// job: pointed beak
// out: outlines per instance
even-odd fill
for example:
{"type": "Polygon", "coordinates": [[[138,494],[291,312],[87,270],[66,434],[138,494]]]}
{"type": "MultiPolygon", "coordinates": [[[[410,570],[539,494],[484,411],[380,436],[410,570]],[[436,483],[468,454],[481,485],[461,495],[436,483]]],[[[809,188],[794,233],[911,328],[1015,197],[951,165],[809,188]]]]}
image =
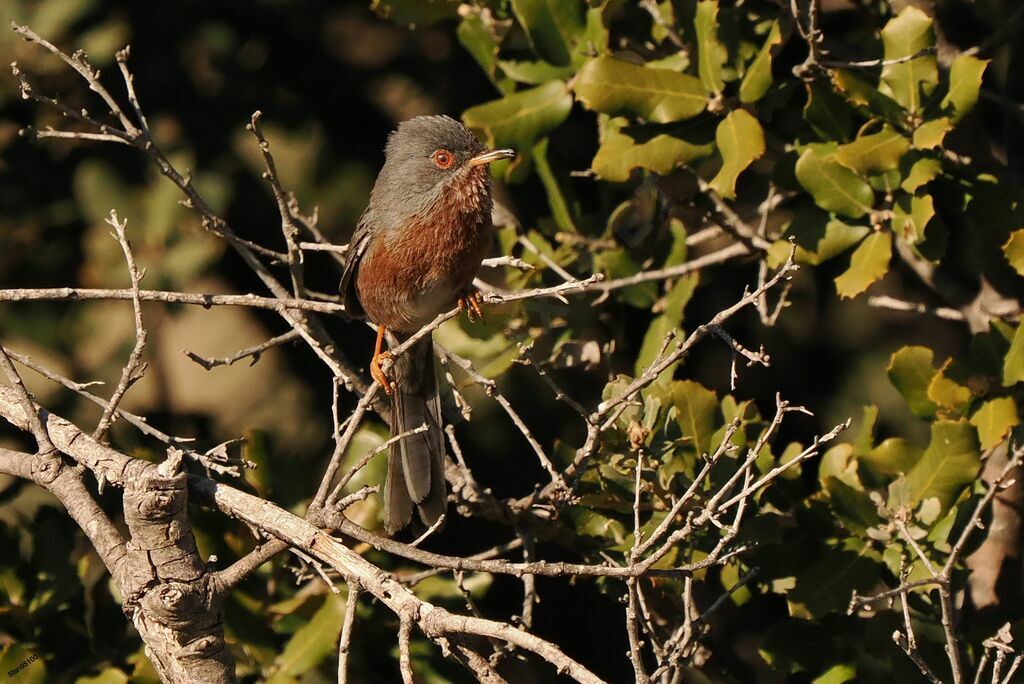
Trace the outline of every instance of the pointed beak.
{"type": "Polygon", "coordinates": [[[477,166],[486,164],[503,159],[513,159],[516,155],[514,149],[504,149],[488,150],[469,159],[467,163],[471,166],[477,166]]]}

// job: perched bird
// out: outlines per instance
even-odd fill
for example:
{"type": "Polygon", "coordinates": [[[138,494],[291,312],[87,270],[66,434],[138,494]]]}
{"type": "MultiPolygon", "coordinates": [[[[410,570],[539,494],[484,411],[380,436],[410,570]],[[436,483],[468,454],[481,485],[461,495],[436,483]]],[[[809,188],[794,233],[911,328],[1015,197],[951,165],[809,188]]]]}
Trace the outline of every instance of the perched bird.
{"type": "Polygon", "coordinates": [[[480,297],[471,284],[493,239],[490,162],[516,156],[511,149],[487,150],[464,125],[447,116],[421,116],[402,122],[387,140],[384,165],[376,180],[368,204],[351,239],[340,288],[346,310],[351,318],[368,318],[379,327],[370,368],[372,376],[392,398],[391,434],[400,436],[425,424],[427,429],[402,439],[390,449],[384,495],[386,532],[392,535],[410,522],[414,505],[424,526],[433,525],[445,511],[444,448],[440,400],[434,367],[431,335],[427,335],[394,360],[389,379],[382,370],[382,361],[390,356],[382,344],[394,347],[458,303],[473,321],[481,315],[480,297]]]}

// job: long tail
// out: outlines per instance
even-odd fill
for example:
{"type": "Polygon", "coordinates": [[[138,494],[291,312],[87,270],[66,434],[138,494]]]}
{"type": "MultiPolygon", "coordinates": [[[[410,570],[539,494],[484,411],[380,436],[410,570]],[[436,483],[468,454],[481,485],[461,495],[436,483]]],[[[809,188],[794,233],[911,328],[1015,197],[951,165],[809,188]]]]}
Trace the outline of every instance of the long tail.
{"type": "Polygon", "coordinates": [[[410,523],[414,504],[423,524],[429,527],[439,519],[446,509],[446,487],[444,477],[444,459],[445,455],[439,390],[434,368],[432,339],[427,335],[398,358],[393,369],[394,387],[392,398],[391,435],[395,436],[416,429],[425,424],[427,429],[399,440],[390,450],[384,495],[385,505],[385,529],[390,536],[410,523]]]}

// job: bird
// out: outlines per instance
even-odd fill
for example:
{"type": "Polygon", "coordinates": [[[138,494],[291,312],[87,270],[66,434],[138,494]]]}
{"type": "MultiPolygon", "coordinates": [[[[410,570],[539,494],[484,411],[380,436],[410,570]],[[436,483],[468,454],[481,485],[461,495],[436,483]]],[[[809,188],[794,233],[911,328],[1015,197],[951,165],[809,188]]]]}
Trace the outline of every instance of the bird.
{"type": "Polygon", "coordinates": [[[383,344],[393,349],[456,304],[473,321],[482,317],[481,296],[472,283],[493,241],[491,176],[488,166],[493,162],[516,157],[512,149],[489,149],[460,122],[445,115],[420,116],[401,122],[389,136],[385,148],[385,160],[350,241],[339,289],[347,316],[357,320],[368,319],[377,326],[377,336],[370,364],[371,376],[391,398],[391,436],[406,435],[390,448],[383,496],[385,532],[392,536],[409,524],[415,507],[420,525],[429,528],[438,523],[446,509],[445,452],[439,389],[434,365],[432,336],[426,334],[393,360],[383,344]]]}

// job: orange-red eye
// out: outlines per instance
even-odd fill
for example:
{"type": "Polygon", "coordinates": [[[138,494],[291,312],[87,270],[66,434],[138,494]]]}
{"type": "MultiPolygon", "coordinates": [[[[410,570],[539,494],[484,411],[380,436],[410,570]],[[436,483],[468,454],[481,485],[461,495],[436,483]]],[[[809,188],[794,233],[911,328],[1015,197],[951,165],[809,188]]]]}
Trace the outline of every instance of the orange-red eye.
{"type": "Polygon", "coordinates": [[[432,155],[432,159],[435,165],[440,169],[445,170],[451,168],[454,162],[454,155],[446,149],[438,149],[432,155]]]}

